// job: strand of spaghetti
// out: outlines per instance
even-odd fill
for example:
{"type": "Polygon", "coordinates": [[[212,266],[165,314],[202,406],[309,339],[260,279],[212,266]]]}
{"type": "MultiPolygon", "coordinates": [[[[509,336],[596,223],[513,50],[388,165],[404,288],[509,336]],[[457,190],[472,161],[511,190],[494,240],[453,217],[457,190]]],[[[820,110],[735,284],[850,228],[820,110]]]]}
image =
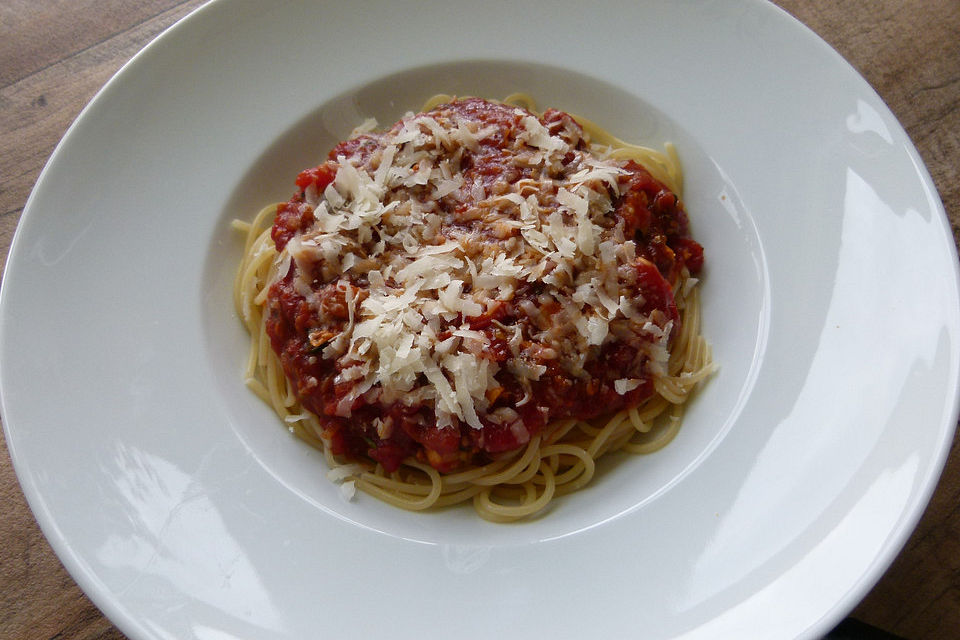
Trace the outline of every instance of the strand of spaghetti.
{"type": "Polygon", "coordinates": [[[689,317],[692,327],[684,325],[678,347],[681,354],[671,368],[671,375],[660,378],[654,381],[656,392],[676,405],[682,403],[693,389],[697,383],[712,373],[712,365],[705,362],[701,344],[702,340],[698,335],[691,335],[691,332],[698,328],[694,319],[698,316],[699,306],[697,298],[693,297],[687,311],[684,315],[685,320],[689,317]]]}
{"type": "Polygon", "coordinates": [[[712,374],[713,370],[712,364],[703,364],[699,368],[681,371],[677,376],[668,376],[656,380],[654,385],[658,394],[675,404],[682,404],[700,381],[712,374]]]}
{"type": "Polygon", "coordinates": [[[520,475],[538,455],[539,447],[541,436],[537,435],[529,442],[523,455],[513,464],[506,469],[498,473],[487,476],[478,477],[471,480],[474,484],[486,486],[494,485],[508,482],[512,479],[520,475]]]}
{"type": "MultiPolygon", "coordinates": [[[[417,496],[427,496],[435,489],[435,485],[439,483],[441,494],[446,486],[445,478],[432,467],[416,460],[409,459],[399,468],[388,475],[384,475],[378,467],[373,476],[366,476],[366,479],[380,487],[392,487],[398,491],[417,496]]],[[[459,486],[455,489],[463,488],[459,486]]]]}
{"type": "Polygon", "coordinates": [[[257,278],[250,290],[254,293],[252,300],[255,307],[262,307],[265,302],[268,289],[267,283],[271,278],[272,273],[275,268],[275,261],[278,256],[268,228],[263,231],[255,243],[253,250],[258,262],[257,278]]]}
{"type": "Polygon", "coordinates": [[[673,404],[680,404],[686,399],[686,393],[682,386],[677,383],[677,378],[669,377],[665,377],[654,381],[654,387],[657,393],[673,404]]]}
{"type": "MultiPolygon", "coordinates": [[[[370,480],[382,487],[390,486],[402,492],[421,496],[428,495],[433,489],[433,483],[431,474],[426,474],[426,478],[430,483],[424,481],[424,472],[414,470],[415,465],[420,465],[415,461],[407,461],[404,466],[390,474],[388,480],[370,480]]],[[[441,495],[453,494],[473,487],[473,485],[462,483],[450,483],[445,476],[439,475],[441,487],[441,495]]]]}
{"type": "Polygon", "coordinates": [[[513,106],[517,106],[532,112],[536,112],[536,104],[534,99],[529,94],[523,93],[515,93],[506,97],[503,101],[506,104],[513,106]]]}
{"type": "Polygon", "coordinates": [[[580,420],[577,426],[579,431],[587,436],[591,438],[595,437],[603,428],[595,426],[584,420],[580,420]]]}
{"type": "Polygon", "coordinates": [[[702,338],[697,339],[698,349],[693,361],[696,362],[696,370],[691,373],[691,378],[698,383],[702,381],[716,370],[717,366],[714,361],[712,355],[712,350],[708,342],[702,338]]]}
{"type": "Polygon", "coordinates": [[[621,450],[631,439],[637,433],[628,422],[623,425],[623,428],[614,433],[598,451],[596,457],[598,458],[602,457],[608,453],[621,450]]]}
{"type": "Polygon", "coordinates": [[[650,427],[649,423],[644,423],[641,419],[638,411],[636,407],[631,407],[628,411],[629,420],[634,428],[639,432],[644,432],[649,431],[650,427]]]}
{"type": "MultiPolygon", "coordinates": [[[[538,447],[536,448],[531,447],[531,457],[527,465],[516,474],[500,482],[498,486],[521,485],[528,482],[538,471],[540,460],[540,452],[538,447]]],[[[474,484],[481,486],[489,486],[489,483],[485,482],[474,481],[474,484]]]]}
{"type": "Polygon", "coordinates": [[[679,333],[674,340],[667,366],[668,375],[677,375],[681,370],[689,355],[692,335],[691,328],[688,324],[688,320],[697,314],[691,314],[689,305],[683,309],[682,321],[679,333]]]}
{"type": "Polygon", "coordinates": [[[285,412],[289,415],[291,408],[297,406],[299,403],[295,393],[294,386],[285,375],[279,361],[275,360],[272,365],[272,375],[275,380],[275,384],[278,394],[282,393],[280,401],[285,412]]]}
{"type": "MultiPolygon", "coordinates": [[[[263,247],[263,253],[259,267],[261,271],[258,281],[264,283],[268,281],[270,272],[273,268],[272,260],[276,257],[276,253],[271,246],[264,246],[270,242],[269,232],[264,232],[263,245],[258,244],[257,247],[263,247]]],[[[262,307],[265,302],[269,287],[264,286],[251,289],[253,305],[256,307],[262,307]]]]}
{"type": "MultiPolygon", "coordinates": [[[[685,388],[686,394],[689,395],[700,382],[711,375],[714,369],[712,364],[701,363],[699,367],[692,370],[684,370],[680,375],[680,379],[685,388]]],[[[695,358],[705,357],[703,353],[708,349],[701,347],[694,355],[695,358]]]]}
{"type": "Polygon", "coordinates": [[[247,234],[244,251],[244,259],[235,277],[234,290],[234,300],[237,311],[245,318],[249,317],[244,310],[249,310],[251,306],[250,301],[256,297],[251,298],[246,295],[252,290],[256,290],[261,279],[257,277],[261,268],[272,259],[276,253],[274,248],[270,243],[270,226],[264,226],[268,214],[275,210],[275,206],[268,206],[261,210],[252,223],[247,226],[247,234]]]}
{"type": "Polygon", "coordinates": [[[266,404],[271,404],[271,400],[269,392],[265,386],[257,379],[249,377],[245,379],[245,385],[259,397],[266,404]]]}
{"type": "Polygon", "coordinates": [[[649,426],[671,405],[666,399],[659,397],[654,397],[644,404],[638,407],[639,415],[639,420],[643,423],[649,426]]]}
{"type": "Polygon", "coordinates": [[[266,375],[268,383],[268,388],[271,398],[271,403],[281,416],[292,403],[288,403],[289,394],[286,379],[282,372],[278,361],[270,358],[267,362],[267,371],[266,375]]]}
{"type": "Polygon", "coordinates": [[[451,102],[455,98],[448,94],[435,94],[428,99],[421,108],[421,112],[429,111],[439,105],[451,102]]]}
{"type": "MultiPolygon", "coordinates": [[[[252,230],[269,230],[272,225],[272,219],[276,212],[277,207],[274,203],[264,207],[258,212],[251,224],[252,230]]],[[[257,235],[253,238],[248,237],[244,252],[249,252],[251,245],[256,241],[257,235]]]]}
{"type": "MultiPolygon", "coordinates": [[[[523,500],[523,504],[529,504],[535,501],[537,496],[537,482],[529,482],[522,485],[525,492],[525,496],[523,500]]],[[[549,471],[552,472],[552,469],[549,471]]],[[[536,478],[537,476],[533,476],[536,478]]]]}
{"type": "Polygon", "coordinates": [[[477,485],[472,485],[453,492],[441,494],[436,501],[434,506],[439,508],[453,505],[472,500],[478,493],[484,490],[484,487],[477,485]]]}
{"type": "MultiPolygon", "coordinates": [[[[290,423],[296,435],[313,446],[321,450],[326,454],[327,447],[325,447],[322,439],[315,435],[318,429],[318,424],[316,418],[308,415],[307,417],[302,417],[294,422],[290,423]]],[[[332,465],[331,468],[338,466],[343,465],[332,465]]]]}
{"type": "Polygon", "coordinates": [[[556,444],[546,446],[542,452],[543,457],[558,455],[572,457],[578,461],[568,466],[566,470],[554,478],[558,491],[570,492],[585,486],[593,477],[595,470],[595,461],[593,456],[583,448],[567,444],[556,444]]]}
{"type": "Polygon", "coordinates": [[[692,350],[696,349],[700,332],[699,293],[695,287],[689,294],[688,303],[683,316],[682,330],[676,344],[674,353],[671,354],[671,363],[670,368],[671,372],[679,371],[685,363],[689,363],[692,355],[692,350]]]}
{"type": "Polygon", "coordinates": [[[683,370],[689,373],[693,373],[706,368],[710,373],[714,370],[715,366],[713,362],[711,348],[707,341],[700,336],[696,336],[691,340],[692,344],[686,356],[683,370]]]}
{"type": "Polygon", "coordinates": [[[413,496],[408,496],[395,489],[390,491],[385,490],[381,485],[386,479],[381,476],[365,472],[357,481],[357,486],[366,492],[376,496],[385,501],[408,510],[417,511],[432,507],[440,496],[442,486],[439,473],[431,467],[415,462],[408,462],[409,465],[419,469],[428,475],[431,481],[431,492],[421,499],[417,499],[413,496]]]}
{"type": "MultiPolygon", "coordinates": [[[[262,350],[259,348],[253,348],[249,351],[245,373],[246,380],[256,377],[257,371],[263,368],[262,350]]],[[[255,344],[259,347],[265,339],[265,330],[261,315],[258,310],[255,314],[251,312],[251,317],[248,326],[248,330],[251,336],[256,336],[255,344]]]]}
{"type": "Polygon", "coordinates": [[[491,492],[489,488],[482,491],[474,497],[474,505],[478,514],[486,519],[496,521],[506,521],[520,519],[536,513],[548,504],[553,497],[556,488],[552,471],[546,463],[541,463],[540,472],[544,479],[543,491],[538,498],[520,505],[505,505],[494,502],[491,498],[491,492]]]}
{"type": "Polygon", "coordinates": [[[529,449],[525,448],[521,452],[505,457],[484,465],[452,473],[446,477],[454,484],[464,483],[470,483],[476,478],[489,476],[502,471],[507,467],[514,464],[528,453],[529,449]]]}
{"type": "Polygon", "coordinates": [[[250,319],[250,315],[253,310],[253,303],[256,293],[256,286],[259,282],[256,261],[259,257],[255,254],[247,254],[247,258],[238,272],[237,277],[240,285],[235,287],[235,291],[234,300],[237,311],[245,321],[249,323],[250,319]]]}
{"type": "Polygon", "coordinates": [[[279,360],[270,348],[270,342],[266,332],[266,325],[265,318],[261,317],[261,321],[257,329],[258,342],[257,343],[257,358],[264,376],[272,379],[268,381],[268,385],[270,384],[277,385],[276,378],[282,375],[285,382],[286,378],[278,368],[279,360]]]}
{"type": "Polygon", "coordinates": [[[596,457],[597,453],[606,441],[623,423],[627,417],[624,412],[617,412],[606,424],[595,437],[587,451],[591,457],[596,457]]]}
{"type": "Polygon", "coordinates": [[[571,418],[561,421],[552,429],[544,441],[548,444],[552,444],[558,442],[572,430],[577,427],[581,421],[575,418],[571,418]]]}
{"type": "MultiPolygon", "coordinates": [[[[425,478],[416,478],[408,474],[399,477],[396,473],[386,477],[375,472],[365,472],[369,475],[362,474],[358,477],[381,488],[386,489],[413,496],[428,496],[435,488],[434,484],[429,476],[425,478]]],[[[440,492],[443,493],[442,478],[440,484],[440,492]]]]}
{"type": "Polygon", "coordinates": [[[668,421],[661,432],[652,440],[639,443],[629,442],[624,445],[623,449],[631,453],[642,454],[647,454],[659,450],[671,442],[678,432],[680,425],[680,419],[683,413],[682,405],[673,405],[668,421]]]}

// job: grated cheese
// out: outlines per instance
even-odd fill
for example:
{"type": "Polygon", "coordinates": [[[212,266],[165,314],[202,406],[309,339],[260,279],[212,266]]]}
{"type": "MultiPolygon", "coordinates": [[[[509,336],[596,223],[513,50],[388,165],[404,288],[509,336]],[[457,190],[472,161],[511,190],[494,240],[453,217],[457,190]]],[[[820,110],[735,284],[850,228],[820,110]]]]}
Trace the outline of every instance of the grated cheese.
{"type": "MultiPolygon", "coordinates": [[[[622,395],[638,387],[645,375],[665,371],[672,322],[662,314],[646,316],[629,276],[636,257],[636,245],[623,237],[622,220],[612,214],[624,171],[618,163],[593,154],[568,122],[554,133],[535,116],[517,108],[513,135],[441,107],[427,114],[409,115],[384,134],[370,134],[376,122],[366,122],[354,132],[375,147],[360,154],[336,156],[336,177],[320,194],[313,186],[305,191],[303,206],[313,211],[313,226],[288,241],[277,261],[279,278],[295,263],[293,288],[310,302],[319,318],[326,314],[313,287],[318,276],[343,290],[349,318],[335,339],[318,341],[323,358],[337,361],[336,383],[350,386],[335,408],[336,414],[348,418],[357,399],[432,403],[439,426],[506,424],[520,442],[531,437],[515,410],[490,406],[491,393],[502,387],[496,376],[504,370],[527,389],[556,365],[571,376],[584,378],[586,357],[617,335],[642,341],[649,362],[612,385],[622,395]],[[492,148],[510,160],[500,177],[468,176],[463,169],[492,148]],[[506,325],[493,320],[493,331],[477,329],[470,322],[496,310],[505,303],[522,315],[506,325]],[[508,352],[505,361],[490,356],[496,334],[508,352]],[[541,290],[536,299],[519,291],[541,290]]],[[[376,424],[377,434],[387,433],[392,427],[381,420],[376,424]]],[[[345,493],[352,493],[352,482],[342,484],[345,493]]],[[[530,400],[529,391],[516,407],[530,400]]]]}

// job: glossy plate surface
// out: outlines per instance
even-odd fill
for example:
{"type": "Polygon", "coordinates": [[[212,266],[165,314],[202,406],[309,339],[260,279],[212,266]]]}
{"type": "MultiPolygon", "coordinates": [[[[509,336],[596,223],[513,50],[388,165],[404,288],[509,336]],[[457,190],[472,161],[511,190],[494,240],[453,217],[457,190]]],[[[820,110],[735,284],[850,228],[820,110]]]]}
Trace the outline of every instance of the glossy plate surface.
{"type": "Polygon", "coordinates": [[[936,483],[956,421],[960,315],[955,245],[933,184],[906,134],[871,88],[830,48],[786,14],[762,2],[622,2],[594,11],[580,3],[448,2],[428,10],[413,2],[269,4],[220,0],[189,16],[134,58],[85,109],[45,168],[21,218],[0,292],[0,386],[7,441],[25,493],[53,547],[86,593],[132,638],[424,637],[449,632],[461,637],[814,637],[826,631],[864,595],[904,543],[936,483]],[[655,456],[610,458],[589,488],[559,501],[537,520],[509,526],[481,522],[468,508],[412,515],[363,496],[342,501],[319,455],[288,434],[239,379],[248,340],[231,307],[230,287],[241,244],[229,224],[291,194],[294,177],[368,116],[389,124],[436,92],[503,97],[518,90],[533,94],[540,103],[587,116],[626,140],[676,144],[686,171],[685,197],[695,235],[707,249],[703,324],[721,368],[693,402],[678,438],[655,456]]]}

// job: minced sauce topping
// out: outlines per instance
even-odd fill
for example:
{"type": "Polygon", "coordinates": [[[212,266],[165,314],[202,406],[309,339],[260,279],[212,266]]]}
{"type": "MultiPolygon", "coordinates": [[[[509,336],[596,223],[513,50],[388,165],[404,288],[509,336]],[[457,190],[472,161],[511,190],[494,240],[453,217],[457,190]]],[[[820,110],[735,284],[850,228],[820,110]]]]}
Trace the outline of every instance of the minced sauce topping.
{"type": "Polygon", "coordinates": [[[610,160],[591,148],[581,127],[567,114],[551,109],[539,117],[523,109],[480,99],[461,99],[402,119],[384,133],[372,132],[372,124],[332,150],[327,161],[298,175],[295,197],[279,206],[271,235],[279,252],[278,277],[267,294],[267,333],[304,407],[317,414],[335,454],[374,459],[390,472],[411,455],[447,472],[521,447],[553,421],[569,417],[589,419],[639,404],[653,393],[653,378],[665,374],[670,342],[680,323],[672,288],[684,271],[695,274],[702,266],[702,248],[689,237],[686,214],[678,198],[637,163],[610,160]]]}

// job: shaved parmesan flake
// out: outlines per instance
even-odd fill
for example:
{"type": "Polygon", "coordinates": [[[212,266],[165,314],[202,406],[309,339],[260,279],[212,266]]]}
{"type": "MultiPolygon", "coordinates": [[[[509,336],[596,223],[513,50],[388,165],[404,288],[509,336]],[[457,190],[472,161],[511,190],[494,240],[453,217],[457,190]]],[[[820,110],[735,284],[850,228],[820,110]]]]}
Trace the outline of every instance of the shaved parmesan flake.
{"type": "Polygon", "coordinates": [[[438,199],[444,197],[460,189],[464,185],[463,176],[458,174],[456,177],[442,180],[436,187],[435,195],[438,199]]]}
{"type": "Polygon", "coordinates": [[[340,465],[329,470],[326,475],[327,479],[332,482],[341,482],[346,479],[352,477],[358,477],[363,471],[363,467],[358,464],[352,463],[350,464],[340,465]]]}
{"type": "Polygon", "coordinates": [[[682,294],[684,297],[688,297],[693,289],[699,282],[698,278],[692,277],[687,278],[683,284],[682,294]]]}
{"type": "Polygon", "coordinates": [[[614,381],[614,388],[617,394],[623,395],[639,387],[643,381],[639,379],[627,379],[618,379],[614,381]]]}
{"type": "Polygon", "coordinates": [[[531,115],[525,115],[521,121],[527,135],[527,141],[531,146],[550,151],[558,151],[568,146],[560,137],[551,136],[549,132],[537,118],[531,115]]]}
{"type": "Polygon", "coordinates": [[[339,489],[341,497],[348,502],[353,500],[356,494],[356,486],[355,481],[351,480],[342,483],[339,489]]]}

